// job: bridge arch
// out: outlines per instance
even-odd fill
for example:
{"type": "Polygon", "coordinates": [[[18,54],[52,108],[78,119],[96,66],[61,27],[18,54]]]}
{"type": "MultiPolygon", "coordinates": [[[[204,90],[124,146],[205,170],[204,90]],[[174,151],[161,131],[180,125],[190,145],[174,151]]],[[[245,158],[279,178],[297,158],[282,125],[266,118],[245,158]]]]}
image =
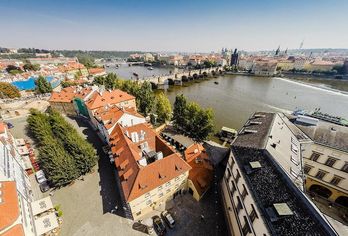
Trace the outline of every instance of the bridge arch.
{"type": "Polygon", "coordinates": [[[209,76],[207,75],[209,74],[205,71],[201,74],[205,77],[209,76]]]}
{"type": "Polygon", "coordinates": [[[335,204],[336,203],[347,208],[348,208],[348,197],[346,196],[340,196],[335,200],[335,204]]]}
{"type": "Polygon", "coordinates": [[[184,74],[181,78],[183,82],[187,82],[189,80],[188,76],[185,75],[184,74]]]}
{"type": "Polygon", "coordinates": [[[193,79],[198,79],[198,75],[199,74],[195,73],[192,75],[193,79]]]}
{"type": "Polygon", "coordinates": [[[168,78],[168,80],[167,80],[169,85],[174,85],[174,80],[176,79],[168,78]]]}
{"type": "Polygon", "coordinates": [[[320,185],[314,184],[310,186],[309,191],[319,195],[323,197],[328,199],[332,194],[332,191],[325,187],[320,185]]]}

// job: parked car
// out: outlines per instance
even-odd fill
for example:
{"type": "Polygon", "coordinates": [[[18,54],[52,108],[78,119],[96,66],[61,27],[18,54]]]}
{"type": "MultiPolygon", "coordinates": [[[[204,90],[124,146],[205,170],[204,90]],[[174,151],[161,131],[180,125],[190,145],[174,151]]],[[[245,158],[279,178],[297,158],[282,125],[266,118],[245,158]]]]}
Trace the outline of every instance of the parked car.
{"type": "Polygon", "coordinates": [[[35,175],[37,182],[40,184],[46,181],[47,181],[47,180],[43,171],[41,170],[40,170],[36,172],[35,175]]]}
{"type": "Polygon", "coordinates": [[[39,187],[42,193],[43,191],[43,193],[49,190],[50,188],[50,186],[49,186],[47,181],[43,181],[45,182],[40,183],[39,187]]]}
{"type": "Polygon", "coordinates": [[[158,235],[162,236],[165,235],[166,231],[166,228],[164,224],[163,223],[163,222],[159,216],[156,215],[152,217],[153,221],[153,224],[154,228],[158,234],[158,235]]]}
{"type": "Polygon", "coordinates": [[[7,126],[9,130],[10,129],[14,128],[14,125],[11,123],[7,122],[7,126]]]}
{"type": "Polygon", "coordinates": [[[161,215],[164,220],[168,225],[170,228],[174,228],[175,224],[175,221],[172,216],[168,211],[163,211],[161,214],[161,215]]]}

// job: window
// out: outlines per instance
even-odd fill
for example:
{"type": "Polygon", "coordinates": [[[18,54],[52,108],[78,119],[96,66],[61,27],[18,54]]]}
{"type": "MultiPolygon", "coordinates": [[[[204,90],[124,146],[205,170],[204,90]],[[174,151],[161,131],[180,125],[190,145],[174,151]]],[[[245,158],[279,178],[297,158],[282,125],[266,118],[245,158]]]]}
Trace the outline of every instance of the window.
{"type": "Polygon", "coordinates": [[[171,185],[170,181],[166,183],[165,186],[167,187],[171,185]]]}
{"type": "Polygon", "coordinates": [[[315,161],[317,161],[320,156],[320,154],[316,152],[313,152],[311,156],[310,155],[310,160],[315,161]]]}
{"type": "Polygon", "coordinates": [[[243,186],[243,190],[242,195],[241,194],[243,201],[245,198],[248,194],[248,193],[244,184],[241,186],[243,186]]]}
{"type": "Polygon", "coordinates": [[[239,170],[237,170],[237,174],[235,180],[237,184],[241,176],[239,172],[239,170]]]}
{"type": "Polygon", "coordinates": [[[158,190],[162,190],[163,188],[162,184],[161,186],[158,187],[158,190]]]}
{"type": "Polygon", "coordinates": [[[145,204],[150,205],[152,202],[152,200],[149,200],[145,202],[147,203],[145,204]]]}
{"type": "Polygon", "coordinates": [[[326,172],[322,170],[319,170],[316,175],[315,177],[319,179],[323,179],[323,178],[326,174],[326,172]]]}
{"type": "Polygon", "coordinates": [[[245,222],[243,227],[242,230],[243,235],[248,235],[246,234],[250,233],[251,230],[249,224],[247,220],[247,217],[246,216],[242,217],[244,218],[244,222],[245,222]]]}
{"type": "Polygon", "coordinates": [[[334,176],[330,182],[332,185],[338,185],[341,181],[343,178],[338,176],[334,176]]]}
{"type": "Polygon", "coordinates": [[[164,193],[163,195],[163,192],[160,192],[159,195],[159,197],[163,197],[164,193]]]}
{"type": "Polygon", "coordinates": [[[231,162],[230,166],[232,169],[235,163],[234,159],[232,158],[231,159],[230,158],[231,162]]]}
{"type": "Polygon", "coordinates": [[[240,199],[237,195],[237,204],[236,209],[237,207],[237,212],[238,214],[240,210],[244,208],[243,207],[240,199]]]}
{"type": "Polygon", "coordinates": [[[308,165],[305,165],[304,168],[304,173],[307,174],[308,174],[313,167],[308,165]]]}
{"type": "Polygon", "coordinates": [[[145,198],[146,198],[150,197],[150,193],[149,192],[145,194],[145,198]]]}
{"type": "Polygon", "coordinates": [[[168,193],[172,190],[169,188],[165,191],[168,193]]]}
{"type": "Polygon", "coordinates": [[[236,187],[234,182],[232,181],[231,180],[232,186],[232,190],[231,188],[232,196],[236,190],[236,187]]]}
{"type": "Polygon", "coordinates": [[[228,180],[231,176],[232,175],[231,172],[230,168],[227,167],[227,178],[228,180]]]}
{"type": "Polygon", "coordinates": [[[251,204],[252,211],[250,212],[249,217],[252,223],[253,222],[254,222],[255,219],[258,218],[256,211],[253,204],[251,204]]]}
{"type": "Polygon", "coordinates": [[[137,216],[141,215],[141,211],[140,211],[136,213],[137,216]]]}
{"type": "Polygon", "coordinates": [[[348,163],[347,161],[341,169],[343,171],[347,173],[348,173],[348,163]]]}
{"type": "Polygon", "coordinates": [[[300,164],[296,156],[295,155],[291,155],[291,159],[292,163],[293,163],[297,166],[300,164]]]}
{"type": "Polygon", "coordinates": [[[177,177],[176,176],[175,181],[179,181],[179,177],[177,177]]]}
{"type": "Polygon", "coordinates": [[[325,165],[332,167],[335,163],[337,160],[336,158],[330,157],[329,157],[325,163],[325,165]]]}

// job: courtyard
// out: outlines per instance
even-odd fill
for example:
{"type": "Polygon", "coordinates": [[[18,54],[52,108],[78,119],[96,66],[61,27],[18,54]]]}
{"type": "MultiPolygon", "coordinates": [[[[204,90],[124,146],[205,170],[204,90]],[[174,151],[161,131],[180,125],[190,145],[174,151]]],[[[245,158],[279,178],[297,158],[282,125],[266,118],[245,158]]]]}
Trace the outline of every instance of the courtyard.
{"type": "MultiPolygon", "coordinates": [[[[115,211],[115,206],[120,206],[120,197],[117,187],[115,177],[114,166],[110,164],[109,159],[102,150],[103,145],[96,132],[91,129],[86,121],[81,119],[76,120],[67,118],[72,125],[95,147],[100,158],[97,165],[92,172],[75,181],[70,185],[60,189],[51,192],[52,198],[54,205],[59,205],[63,213],[63,222],[60,235],[68,236],[109,235],[125,235],[133,236],[146,234],[133,229],[134,222],[123,217],[123,209],[120,207],[115,211]]],[[[226,228],[217,188],[218,184],[214,183],[212,187],[200,202],[195,201],[189,193],[177,196],[171,203],[168,210],[173,216],[176,221],[176,227],[172,229],[167,228],[167,235],[212,235],[221,236],[226,235],[226,228]]],[[[10,120],[15,126],[11,131],[15,137],[23,137],[30,140],[26,133],[26,122],[24,118],[10,120]]],[[[41,197],[49,193],[42,194],[38,191],[34,191],[35,195],[42,195],[37,197],[41,197]]],[[[35,178],[31,178],[33,185],[36,185],[35,178]]]]}

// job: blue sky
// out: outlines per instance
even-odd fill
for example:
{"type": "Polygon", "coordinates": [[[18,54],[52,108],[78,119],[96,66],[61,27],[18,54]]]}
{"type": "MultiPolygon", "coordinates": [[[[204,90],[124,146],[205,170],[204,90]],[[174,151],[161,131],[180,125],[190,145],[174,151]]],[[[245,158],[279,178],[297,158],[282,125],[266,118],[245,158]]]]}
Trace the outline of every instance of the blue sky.
{"type": "Polygon", "coordinates": [[[217,51],[224,47],[251,50],[276,49],[280,44],[282,48],[297,48],[304,39],[304,48],[348,48],[348,0],[245,0],[241,1],[229,0],[161,0],[112,0],[6,0],[0,0],[0,25],[1,31],[0,46],[7,47],[29,47],[55,49],[112,50],[178,51],[201,52],[217,51]]]}

